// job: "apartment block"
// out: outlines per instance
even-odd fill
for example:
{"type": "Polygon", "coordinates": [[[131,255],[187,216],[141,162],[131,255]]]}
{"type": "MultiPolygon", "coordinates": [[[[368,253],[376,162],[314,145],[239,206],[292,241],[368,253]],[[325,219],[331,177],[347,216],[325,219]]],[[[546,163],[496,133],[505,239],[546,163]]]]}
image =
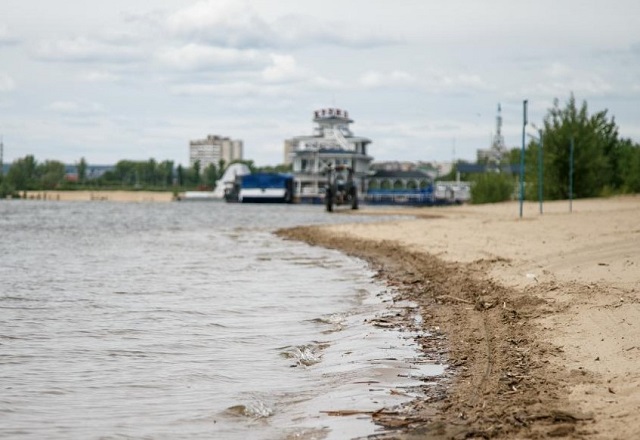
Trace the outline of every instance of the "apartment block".
{"type": "Polygon", "coordinates": [[[205,139],[191,140],[189,144],[189,161],[191,168],[198,160],[200,163],[200,169],[203,170],[211,163],[217,167],[221,159],[227,165],[234,161],[243,159],[243,142],[240,140],[234,140],[227,137],[223,137],[216,135],[208,135],[205,139]]]}

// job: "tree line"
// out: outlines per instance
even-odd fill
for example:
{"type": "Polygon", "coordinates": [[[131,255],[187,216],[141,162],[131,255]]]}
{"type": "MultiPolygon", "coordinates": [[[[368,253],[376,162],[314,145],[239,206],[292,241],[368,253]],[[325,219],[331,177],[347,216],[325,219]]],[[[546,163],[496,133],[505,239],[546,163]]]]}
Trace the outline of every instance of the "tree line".
{"type": "MultiPolygon", "coordinates": [[[[167,160],[159,162],[152,158],[146,161],[120,160],[110,169],[97,176],[91,174],[92,168],[83,157],[75,165],[76,174],[72,176],[67,174],[67,167],[64,163],[55,160],[37,161],[32,154],[14,161],[6,174],[0,173],[0,198],[11,196],[18,197],[22,191],[45,190],[80,190],[84,189],[101,190],[153,190],[157,191],[214,190],[217,181],[222,177],[227,165],[223,159],[216,164],[210,164],[203,168],[198,160],[192,167],[185,167],[180,164],[176,167],[173,161],[167,160]]],[[[271,167],[256,167],[251,159],[244,161],[234,161],[246,164],[252,172],[265,171],[289,171],[289,167],[282,165],[271,167]]]]}
{"type": "MultiPolygon", "coordinates": [[[[597,197],[621,194],[640,193],[640,145],[630,139],[621,137],[614,117],[609,117],[607,109],[590,114],[585,100],[579,106],[572,94],[564,106],[556,99],[544,118],[542,128],[537,129],[537,136],[529,139],[525,146],[524,200],[538,200],[540,187],[544,200],[597,197]]],[[[474,182],[472,189],[472,202],[477,203],[505,201],[518,195],[519,173],[502,172],[463,176],[474,182]]],[[[521,148],[513,148],[505,162],[506,168],[519,169],[521,148]]]]}
{"type": "MultiPolygon", "coordinates": [[[[525,147],[525,200],[538,200],[540,186],[545,200],[593,197],[640,192],[640,144],[620,136],[614,117],[609,117],[607,109],[589,114],[586,100],[579,106],[572,94],[564,106],[556,99],[544,118],[542,128],[537,130],[537,137],[529,140],[525,147]]],[[[199,161],[190,167],[177,166],[170,160],[159,162],[154,159],[143,161],[120,160],[115,166],[98,177],[89,176],[90,167],[83,157],[76,163],[77,179],[69,180],[66,175],[66,165],[53,159],[39,162],[30,154],[23,158],[14,161],[6,175],[0,174],[0,196],[17,195],[24,190],[123,189],[169,190],[178,191],[194,189],[212,190],[228,165],[223,161],[201,168],[199,161]]],[[[461,175],[462,179],[472,181],[472,203],[482,203],[505,201],[518,196],[519,172],[501,172],[461,175]]],[[[521,148],[513,148],[499,169],[519,169],[521,148]]],[[[250,161],[242,161],[253,171],[286,172],[292,169],[284,165],[258,168],[250,161]]]]}

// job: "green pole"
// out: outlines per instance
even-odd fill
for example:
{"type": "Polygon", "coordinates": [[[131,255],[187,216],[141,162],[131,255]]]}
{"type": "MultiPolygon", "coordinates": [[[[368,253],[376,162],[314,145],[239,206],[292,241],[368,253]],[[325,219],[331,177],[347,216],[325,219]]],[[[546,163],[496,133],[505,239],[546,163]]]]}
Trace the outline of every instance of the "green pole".
{"type": "Polygon", "coordinates": [[[575,138],[571,137],[570,148],[570,159],[569,182],[569,211],[572,212],[573,187],[573,182],[574,148],[574,139],[575,138]]]}
{"type": "Polygon", "coordinates": [[[538,180],[539,186],[538,184],[539,206],[539,213],[543,215],[543,145],[542,134],[540,134],[538,153],[538,180]]]}
{"type": "Polygon", "coordinates": [[[525,130],[527,123],[527,105],[528,101],[524,99],[523,104],[523,117],[522,140],[522,144],[520,162],[520,180],[519,203],[519,215],[521,219],[523,216],[523,211],[524,189],[524,172],[525,158],[524,160],[525,152],[525,130]]]}

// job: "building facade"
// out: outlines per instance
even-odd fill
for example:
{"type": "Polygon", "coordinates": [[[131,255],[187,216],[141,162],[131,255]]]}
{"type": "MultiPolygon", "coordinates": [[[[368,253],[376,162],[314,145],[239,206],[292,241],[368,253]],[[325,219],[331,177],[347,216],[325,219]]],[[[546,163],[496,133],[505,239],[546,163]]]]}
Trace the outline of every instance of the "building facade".
{"type": "Polygon", "coordinates": [[[295,192],[302,201],[306,199],[315,199],[323,197],[327,180],[326,172],[330,167],[343,166],[350,167],[353,171],[355,180],[361,193],[366,192],[366,180],[373,158],[366,153],[371,140],[364,137],[355,136],[350,129],[351,120],[347,111],[334,108],[324,108],[313,112],[314,131],[312,135],[294,137],[291,141],[289,157],[295,179],[295,192]]]}
{"type": "Polygon", "coordinates": [[[243,159],[243,142],[240,140],[233,140],[227,137],[223,137],[216,135],[209,135],[204,139],[190,141],[189,146],[189,163],[192,168],[198,160],[199,162],[201,171],[205,169],[211,164],[218,166],[221,160],[227,165],[234,161],[243,159]]]}
{"type": "Polygon", "coordinates": [[[286,165],[292,165],[296,143],[295,139],[286,139],[284,142],[284,159],[283,164],[286,165]]]}

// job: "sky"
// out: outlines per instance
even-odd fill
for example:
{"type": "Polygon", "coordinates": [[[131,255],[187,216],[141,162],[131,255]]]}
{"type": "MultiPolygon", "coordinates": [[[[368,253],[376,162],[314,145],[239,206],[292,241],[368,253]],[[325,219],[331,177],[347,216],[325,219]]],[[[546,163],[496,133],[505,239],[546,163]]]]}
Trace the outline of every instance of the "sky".
{"type": "Polygon", "coordinates": [[[119,160],[169,160],[188,166],[188,141],[216,134],[244,141],[244,156],[260,166],[282,164],[284,139],[313,133],[313,110],[330,107],[349,110],[354,134],[372,139],[368,152],[377,161],[428,161],[475,160],[476,149],[489,147],[496,128],[497,105],[502,105],[503,133],[507,147],[519,147],[522,141],[523,101],[528,100],[529,133],[534,133],[557,98],[562,107],[573,93],[579,103],[586,101],[591,114],[605,109],[616,120],[620,136],[640,143],[640,3],[636,0],[447,0],[109,0],[1,0],[0,5],[0,128],[6,164],[32,153],[38,161],[58,160],[72,165],[83,158],[90,164],[113,164],[119,160]]]}

